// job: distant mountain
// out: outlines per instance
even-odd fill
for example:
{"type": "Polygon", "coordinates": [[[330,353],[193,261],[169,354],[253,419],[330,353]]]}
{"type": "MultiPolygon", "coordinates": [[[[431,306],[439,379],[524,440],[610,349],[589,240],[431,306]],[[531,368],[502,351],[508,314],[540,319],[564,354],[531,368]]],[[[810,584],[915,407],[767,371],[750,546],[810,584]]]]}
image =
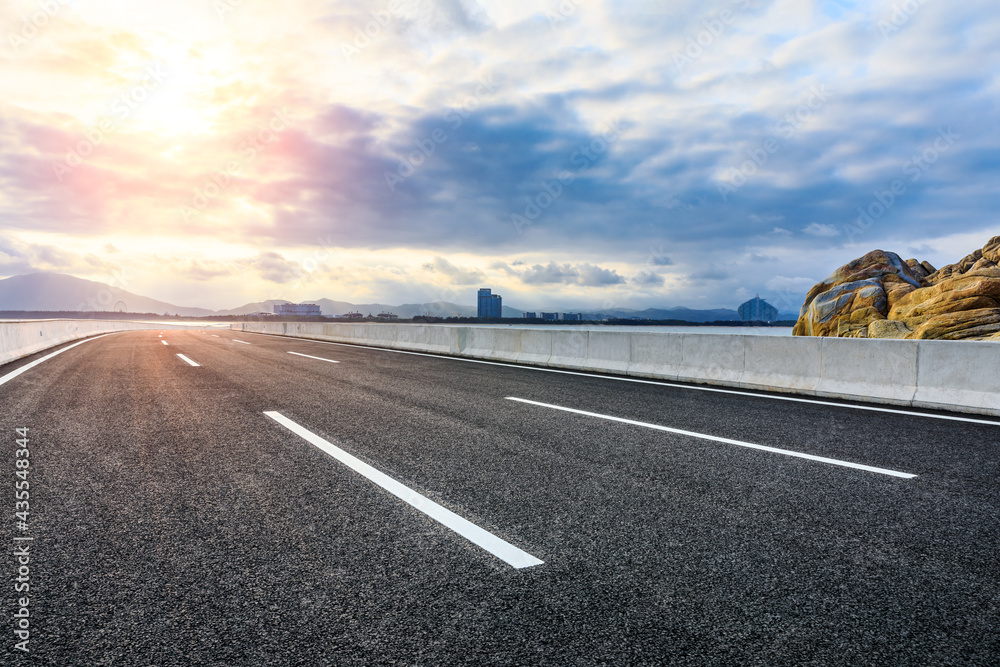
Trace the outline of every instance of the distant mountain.
{"type": "MultiPolygon", "coordinates": [[[[291,303],[287,300],[273,299],[249,303],[233,309],[214,311],[202,308],[178,306],[135,294],[106,284],[57,273],[40,272],[0,280],[0,310],[31,311],[113,311],[123,306],[128,312],[196,316],[224,315],[239,316],[259,312],[272,313],[276,304],[291,303]]],[[[425,315],[440,317],[476,317],[476,306],[466,306],[441,301],[413,304],[392,305],[379,303],[356,304],[323,298],[303,302],[319,304],[324,316],[337,316],[352,312],[377,315],[388,311],[404,319],[425,315]]],[[[739,321],[736,310],[726,309],[700,310],[678,307],[667,309],[609,309],[597,311],[583,311],[584,319],[629,318],[661,320],[672,319],[698,323],[714,321],[739,321]]],[[[503,317],[520,318],[524,311],[503,305],[503,317]]],[[[798,313],[780,313],[781,319],[796,319],[798,313]]],[[[577,309],[557,312],[582,312],[577,309]]]]}
{"type": "MultiPolygon", "coordinates": [[[[321,298],[301,302],[320,305],[322,315],[327,316],[339,316],[351,312],[360,312],[365,315],[389,312],[397,315],[401,318],[410,318],[421,315],[431,315],[439,317],[476,316],[475,306],[463,306],[446,302],[429,302],[431,303],[393,305],[378,303],[356,304],[321,298]]],[[[271,299],[266,301],[248,303],[236,308],[216,311],[209,314],[222,315],[247,315],[260,312],[274,313],[274,305],[292,303],[288,300],[271,299]]],[[[508,314],[508,309],[504,308],[505,316],[520,317],[520,310],[514,314],[508,314]]]]}
{"type": "Polygon", "coordinates": [[[183,307],[145,297],[99,282],[82,279],[63,274],[43,272],[0,279],[0,310],[45,311],[76,311],[81,312],[112,311],[123,308],[129,312],[167,314],[185,316],[198,316],[213,315],[213,311],[201,308],[183,307]]]}
{"type": "Polygon", "coordinates": [[[406,319],[422,315],[429,315],[440,317],[476,316],[476,309],[472,306],[462,306],[442,301],[416,304],[391,305],[380,303],[372,303],[356,304],[325,299],[307,300],[302,303],[312,303],[320,305],[322,314],[328,316],[343,315],[350,312],[359,312],[365,315],[377,315],[381,313],[392,313],[402,318],[406,319]]]}

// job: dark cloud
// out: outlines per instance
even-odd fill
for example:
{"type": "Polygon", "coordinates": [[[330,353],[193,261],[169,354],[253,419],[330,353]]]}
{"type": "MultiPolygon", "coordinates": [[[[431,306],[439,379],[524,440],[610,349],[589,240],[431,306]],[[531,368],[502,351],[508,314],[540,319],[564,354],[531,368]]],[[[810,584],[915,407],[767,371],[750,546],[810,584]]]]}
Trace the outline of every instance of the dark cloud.
{"type": "Polygon", "coordinates": [[[643,270],[635,274],[631,280],[632,283],[641,287],[659,287],[664,285],[665,279],[659,274],[652,272],[643,270]]]}
{"type": "Polygon", "coordinates": [[[558,283],[575,283],[580,273],[569,264],[557,265],[555,262],[551,262],[547,265],[535,265],[530,267],[521,274],[521,281],[526,284],[531,285],[538,285],[558,283]]]}
{"type": "Polygon", "coordinates": [[[528,285],[561,284],[571,284],[594,287],[604,287],[624,283],[626,279],[613,270],[586,263],[574,265],[568,263],[560,264],[551,262],[547,265],[536,264],[523,271],[520,275],[521,282],[528,285]]]}
{"type": "Polygon", "coordinates": [[[729,279],[731,276],[730,272],[722,268],[716,267],[705,267],[689,274],[689,278],[693,281],[697,282],[710,281],[721,281],[729,279]]]}
{"type": "Polygon", "coordinates": [[[579,277],[576,283],[583,286],[591,286],[600,287],[621,284],[626,282],[625,278],[620,275],[614,270],[604,269],[598,266],[587,264],[582,264],[578,266],[579,277]]]}

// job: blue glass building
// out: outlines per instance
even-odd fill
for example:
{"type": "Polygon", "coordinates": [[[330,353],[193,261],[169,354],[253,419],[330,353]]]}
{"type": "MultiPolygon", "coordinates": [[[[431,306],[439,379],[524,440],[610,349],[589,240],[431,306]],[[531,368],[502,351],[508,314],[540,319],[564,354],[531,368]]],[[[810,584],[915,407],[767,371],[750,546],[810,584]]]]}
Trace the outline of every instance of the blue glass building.
{"type": "Polygon", "coordinates": [[[497,294],[492,294],[490,288],[482,288],[478,290],[477,309],[477,315],[479,319],[492,318],[498,318],[502,317],[502,297],[497,294]]]}
{"type": "Polygon", "coordinates": [[[757,295],[754,298],[742,304],[738,308],[738,312],[739,316],[742,321],[757,322],[763,321],[768,322],[778,320],[778,310],[757,295]]]}

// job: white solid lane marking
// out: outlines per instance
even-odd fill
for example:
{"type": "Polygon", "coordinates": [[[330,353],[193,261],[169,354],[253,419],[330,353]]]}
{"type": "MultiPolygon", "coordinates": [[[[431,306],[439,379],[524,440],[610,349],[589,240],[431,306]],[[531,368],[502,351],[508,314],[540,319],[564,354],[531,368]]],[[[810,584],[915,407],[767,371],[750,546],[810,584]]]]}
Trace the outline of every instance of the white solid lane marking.
{"type": "Polygon", "coordinates": [[[276,411],[266,411],[264,414],[286,428],[398,498],[514,567],[519,569],[544,564],[540,560],[483,529],[402,484],[339,448],[276,411]]]}
{"type": "Polygon", "coordinates": [[[169,345],[169,343],[167,341],[161,340],[161,343],[164,345],[169,345]]]}
{"type": "Polygon", "coordinates": [[[214,337],[220,337],[219,335],[213,334],[211,335],[214,337]]]}
{"type": "Polygon", "coordinates": [[[201,365],[197,363],[192,360],[186,356],[182,354],[177,354],[177,356],[190,365],[196,367],[200,366],[201,365]]]}
{"type": "MultiPolygon", "coordinates": [[[[0,385],[2,385],[18,376],[19,375],[53,357],[77,346],[108,335],[113,335],[111,333],[104,334],[75,343],[43,357],[27,364],[5,375],[0,378],[0,385]]],[[[116,334],[121,332],[112,332],[116,334]]]]}
{"type": "Polygon", "coordinates": [[[241,340],[233,339],[233,342],[245,344],[251,344],[247,342],[241,340]]]}
{"type": "Polygon", "coordinates": [[[325,361],[333,363],[340,363],[339,361],[308,355],[290,351],[287,353],[294,355],[308,358],[312,359],[325,361]]]}
{"type": "Polygon", "coordinates": [[[696,385],[679,384],[666,381],[647,380],[630,377],[613,376],[523,365],[512,363],[490,361],[369,346],[299,338],[291,336],[253,332],[242,332],[257,335],[296,339],[310,342],[372,350],[470,363],[498,366],[607,380],[653,385],[674,388],[745,396],[758,398],[879,412],[937,419],[1000,426],[1000,421],[996,421],[948,415],[943,415],[865,405],[848,404],[783,395],[764,394],[738,390],[696,385]]]}
{"type": "Polygon", "coordinates": [[[853,468],[901,478],[910,479],[918,475],[818,456],[730,439],[724,438],[643,422],[596,413],[513,397],[505,397],[510,400],[546,408],[638,426],[706,440],[785,455],[845,467],[853,468]]]}

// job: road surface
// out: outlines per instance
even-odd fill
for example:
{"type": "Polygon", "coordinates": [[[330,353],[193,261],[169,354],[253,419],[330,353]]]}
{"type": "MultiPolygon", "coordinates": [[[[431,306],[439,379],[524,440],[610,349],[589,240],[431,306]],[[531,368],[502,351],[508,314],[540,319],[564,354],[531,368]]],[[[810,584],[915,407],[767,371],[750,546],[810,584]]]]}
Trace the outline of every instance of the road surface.
{"type": "Polygon", "coordinates": [[[9,576],[2,604],[5,664],[170,665],[438,665],[442,664],[579,665],[988,665],[1000,662],[1000,419],[560,372],[229,331],[118,332],[0,366],[0,432],[4,438],[5,570],[9,576]],[[30,654],[16,650],[18,549],[30,545],[30,654]],[[21,527],[14,516],[18,428],[28,428],[30,513],[21,527]]]}

